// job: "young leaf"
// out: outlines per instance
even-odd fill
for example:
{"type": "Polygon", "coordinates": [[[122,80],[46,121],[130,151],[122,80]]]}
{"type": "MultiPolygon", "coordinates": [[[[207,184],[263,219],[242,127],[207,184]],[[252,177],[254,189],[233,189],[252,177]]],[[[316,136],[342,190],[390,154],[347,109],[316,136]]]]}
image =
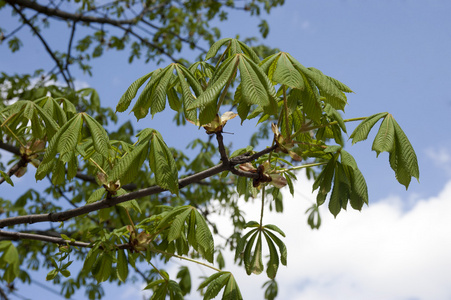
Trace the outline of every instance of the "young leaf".
{"type": "Polygon", "coordinates": [[[128,275],[128,263],[124,248],[119,250],[117,250],[117,275],[119,280],[123,282],[125,282],[126,279],[128,275]]]}
{"type": "Polygon", "coordinates": [[[198,244],[198,251],[205,259],[211,263],[213,263],[214,245],[214,241],[213,237],[203,216],[195,209],[196,219],[196,240],[198,244]]]}
{"type": "Polygon", "coordinates": [[[85,113],[83,113],[83,118],[91,134],[93,142],[94,147],[97,153],[101,154],[103,157],[108,158],[110,149],[109,138],[107,133],[101,124],[100,124],[92,117],[85,113]]]}
{"type": "Polygon", "coordinates": [[[393,122],[394,120],[392,115],[388,114],[384,119],[375,138],[372,146],[372,150],[376,151],[377,156],[382,152],[392,152],[393,148],[395,144],[395,130],[393,122]]]}
{"type": "Polygon", "coordinates": [[[150,72],[152,73],[147,74],[133,82],[122,96],[116,108],[116,112],[122,112],[126,110],[129,106],[131,101],[136,95],[138,90],[144,83],[154,72],[150,72]]]}
{"type": "Polygon", "coordinates": [[[12,186],[14,186],[14,184],[11,179],[9,175],[3,171],[0,170],[0,174],[2,178],[3,177],[7,183],[11,185],[12,186]]]}
{"type": "Polygon", "coordinates": [[[160,186],[170,191],[174,194],[178,194],[179,190],[178,181],[178,172],[177,167],[175,163],[173,155],[162,138],[160,133],[153,131],[151,139],[151,142],[149,154],[149,165],[155,175],[156,183],[160,186]]]}
{"type": "Polygon", "coordinates": [[[288,86],[288,87],[303,90],[305,85],[304,84],[304,80],[302,75],[293,65],[289,60],[285,52],[281,52],[279,55],[279,59],[275,62],[277,65],[272,75],[271,80],[272,80],[280,84],[288,86]]]}
{"type": "Polygon", "coordinates": [[[360,141],[366,140],[370,131],[372,128],[380,119],[385,117],[389,113],[379,113],[368,117],[364,120],[357,126],[353,132],[350,137],[352,140],[352,144],[354,144],[360,141]]]}
{"type": "Polygon", "coordinates": [[[127,153],[115,164],[108,177],[108,181],[114,182],[120,180],[121,185],[124,185],[128,183],[132,182],[137,175],[147,155],[148,151],[148,146],[147,142],[142,144],[138,144],[130,153],[127,153]]]}

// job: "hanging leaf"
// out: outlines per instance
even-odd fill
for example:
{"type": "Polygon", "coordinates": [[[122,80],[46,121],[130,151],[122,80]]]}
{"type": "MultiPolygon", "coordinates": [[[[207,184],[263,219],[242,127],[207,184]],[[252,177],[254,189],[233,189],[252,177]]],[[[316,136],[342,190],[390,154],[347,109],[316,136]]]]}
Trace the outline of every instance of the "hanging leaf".
{"type": "Polygon", "coordinates": [[[152,134],[148,159],[149,159],[149,165],[155,175],[156,183],[160,186],[170,191],[174,194],[178,194],[179,189],[178,178],[178,172],[176,164],[174,160],[174,156],[167,146],[162,137],[160,133],[154,130],[152,134]]]}
{"type": "Polygon", "coordinates": [[[385,117],[388,113],[379,113],[368,117],[359,124],[354,130],[350,137],[352,140],[352,144],[354,144],[360,141],[366,140],[370,131],[372,128],[380,119],[385,117]]]}
{"type": "Polygon", "coordinates": [[[101,154],[104,158],[108,158],[110,154],[109,151],[110,149],[109,138],[107,133],[101,124],[100,124],[93,118],[86,113],[82,113],[83,118],[91,134],[91,139],[92,137],[94,147],[97,153],[101,154]]]}
{"type": "Polygon", "coordinates": [[[128,108],[130,104],[132,99],[136,96],[138,90],[144,83],[148,78],[152,76],[156,72],[151,72],[138,79],[131,84],[127,90],[122,96],[119,101],[117,106],[116,107],[116,112],[123,112],[128,108]]]}

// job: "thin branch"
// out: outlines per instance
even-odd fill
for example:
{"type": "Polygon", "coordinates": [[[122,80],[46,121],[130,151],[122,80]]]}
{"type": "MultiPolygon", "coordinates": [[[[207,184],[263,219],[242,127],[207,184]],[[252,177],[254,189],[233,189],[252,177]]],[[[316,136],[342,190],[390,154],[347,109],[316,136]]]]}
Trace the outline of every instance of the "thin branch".
{"type": "MultiPolygon", "coordinates": [[[[79,247],[87,248],[91,248],[94,246],[90,243],[75,241],[66,240],[62,238],[58,237],[54,237],[46,235],[28,233],[16,232],[12,232],[8,231],[0,230],[0,236],[7,237],[11,240],[33,240],[54,243],[60,245],[69,245],[79,247]]],[[[121,244],[115,245],[115,249],[129,249],[131,245],[127,244],[121,244]]]]}
{"type": "Polygon", "coordinates": [[[9,299],[3,289],[0,287],[0,295],[2,300],[7,300],[9,299]]]}
{"type": "Polygon", "coordinates": [[[5,143],[2,141],[0,141],[0,149],[2,149],[19,156],[21,156],[21,153],[19,148],[9,144],[5,143]]]}
{"type": "Polygon", "coordinates": [[[13,6],[18,5],[24,8],[28,8],[51,17],[55,17],[64,20],[79,21],[89,23],[111,24],[115,26],[119,25],[134,24],[140,20],[147,10],[149,11],[155,8],[144,8],[142,13],[137,17],[131,19],[125,20],[117,20],[109,18],[101,17],[86,16],[82,14],[74,14],[54,8],[50,8],[46,6],[41,5],[36,2],[31,1],[27,0],[4,0],[8,3],[13,6]]]}
{"type": "MultiPolygon", "coordinates": [[[[65,221],[78,216],[105,208],[111,207],[117,204],[151,195],[160,193],[167,190],[159,186],[152,186],[150,187],[112,198],[109,198],[77,208],[61,212],[55,213],[29,215],[6,218],[0,221],[0,228],[21,224],[30,224],[44,222],[58,222],[65,221]]],[[[184,187],[220,173],[227,170],[232,172],[235,170],[235,165],[252,161],[276,149],[276,147],[272,146],[252,155],[242,155],[232,158],[227,164],[223,163],[190,176],[188,176],[179,180],[179,189],[184,187]]],[[[241,171],[240,172],[240,177],[245,175],[254,178],[259,174],[241,171]]]]}
{"type": "Polygon", "coordinates": [[[74,89],[75,89],[71,74],[70,73],[69,66],[71,63],[71,52],[73,40],[75,35],[76,25],[76,21],[74,21],[72,25],[72,28],[68,46],[66,61],[65,68],[71,80],[71,88],[74,89]]]}
{"type": "MultiPolygon", "coordinates": [[[[56,63],[60,71],[60,72],[64,79],[68,87],[71,87],[70,82],[65,73],[64,74],[64,69],[60,61],[54,54],[45,40],[40,34],[36,28],[31,23],[21,11],[21,10],[17,8],[14,4],[15,3],[10,3],[15,11],[19,14],[24,22],[31,28],[33,32],[39,39],[43,45],[44,47],[51,57],[56,63]]],[[[15,1],[10,1],[13,2],[15,1]]],[[[21,1],[16,1],[19,2],[21,1]]]]}
{"type": "MultiPolygon", "coordinates": [[[[28,161],[22,157],[16,164],[12,167],[11,168],[7,173],[8,176],[11,177],[22,168],[27,166],[26,165],[28,164],[28,161]]],[[[6,179],[3,177],[1,177],[0,180],[0,184],[2,184],[6,179]]]]}

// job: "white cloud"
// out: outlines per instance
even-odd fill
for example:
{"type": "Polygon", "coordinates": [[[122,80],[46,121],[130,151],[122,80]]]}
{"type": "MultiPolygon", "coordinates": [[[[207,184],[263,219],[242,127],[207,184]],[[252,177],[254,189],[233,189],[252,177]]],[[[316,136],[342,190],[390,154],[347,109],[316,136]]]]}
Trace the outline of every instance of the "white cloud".
{"type": "Polygon", "coordinates": [[[426,149],[426,154],[433,162],[436,166],[444,170],[450,175],[451,175],[451,155],[450,151],[446,148],[442,147],[438,148],[431,148],[433,147],[426,149]]]}
{"type": "MultiPolygon", "coordinates": [[[[279,292],[279,299],[316,299],[320,300],[339,299],[450,299],[449,278],[451,278],[451,219],[448,214],[451,210],[451,181],[438,196],[417,201],[408,211],[404,211],[403,198],[392,197],[371,204],[360,212],[351,210],[341,212],[335,220],[325,206],[322,211],[323,224],[319,231],[313,231],[307,226],[304,212],[314,200],[314,195],[306,196],[286,197],[284,214],[265,214],[264,224],[277,224],[287,235],[284,240],[288,248],[288,267],[281,267],[278,274],[279,292]]],[[[261,286],[267,279],[265,274],[248,276],[239,268],[232,267],[231,270],[237,278],[245,299],[263,299],[261,286]]],[[[256,201],[254,204],[243,204],[243,209],[248,212],[249,220],[258,220],[259,205],[256,201]]],[[[298,189],[307,193],[311,191],[311,183],[304,178],[298,182],[298,189]]]]}

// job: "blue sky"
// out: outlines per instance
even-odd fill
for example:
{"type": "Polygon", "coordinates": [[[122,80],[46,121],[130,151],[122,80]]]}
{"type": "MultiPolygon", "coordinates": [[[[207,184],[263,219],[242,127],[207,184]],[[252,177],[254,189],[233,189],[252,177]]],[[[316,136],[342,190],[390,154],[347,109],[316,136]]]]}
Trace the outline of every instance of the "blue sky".
{"type": "MultiPolygon", "coordinates": [[[[391,112],[409,138],[417,153],[420,166],[420,183],[413,180],[408,191],[396,181],[388,163],[388,155],[381,154],[379,158],[371,150],[372,139],[347,148],[355,157],[369,185],[370,205],[361,212],[343,212],[335,220],[325,212],[326,220],[319,232],[308,230],[304,220],[274,218],[280,222],[289,222],[282,228],[299,239],[289,243],[289,265],[282,277],[280,289],[292,296],[278,299],[296,299],[295,294],[310,299],[451,299],[451,292],[443,278],[450,278],[451,223],[446,215],[451,196],[451,140],[449,120],[451,109],[451,92],[448,87],[451,76],[451,21],[449,17],[451,1],[382,1],[333,0],[329,1],[290,1],[267,16],[270,32],[264,43],[290,53],[305,66],[318,68],[326,74],[343,81],[356,92],[349,95],[345,118],[365,116],[384,111],[391,112]],[[405,286],[400,278],[404,278],[411,283],[405,286]],[[367,254],[356,254],[356,242],[359,250],[367,254]],[[428,244],[417,242],[425,239],[428,244]],[[293,225],[300,230],[291,230],[293,225]],[[333,260],[332,255],[341,258],[333,260]]],[[[76,73],[77,80],[98,89],[102,102],[113,107],[131,82],[154,69],[154,65],[137,61],[131,65],[127,64],[127,54],[111,52],[94,62],[94,76],[90,78],[76,73]]],[[[0,71],[13,72],[24,72],[51,65],[43,48],[32,40],[24,39],[24,50],[12,55],[6,47],[0,47],[0,71]]],[[[160,130],[169,145],[183,149],[193,135],[203,137],[204,133],[188,126],[175,133],[166,129],[168,114],[138,122],[138,127],[151,127],[160,130]]],[[[223,37],[245,37],[258,35],[258,19],[251,19],[240,13],[230,14],[229,21],[220,25],[223,37]]],[[[227,123],[226,130],[236,134],[227,137],[237,148],[245,146],[249,132],[245,127],[240,127],[238,119],[227,123]]],[[[297,188],[303,196],[296,200],[311,199],[309,183],[302,179],[297,188]]],[[[6,9],[0,11],[1,27],[11,29],[5,23],[10,17],[6,9]]],[[[304,208],[298,202],[286,205],[294,210],[304,208]]],[[[57,29],[52,43],[58,44],[57,29]]],[[[124,112],[120,119],[130,118],[124,112]]],[[[348,128],[349,134],[354,127],[350,124],[348,128]]]]}

